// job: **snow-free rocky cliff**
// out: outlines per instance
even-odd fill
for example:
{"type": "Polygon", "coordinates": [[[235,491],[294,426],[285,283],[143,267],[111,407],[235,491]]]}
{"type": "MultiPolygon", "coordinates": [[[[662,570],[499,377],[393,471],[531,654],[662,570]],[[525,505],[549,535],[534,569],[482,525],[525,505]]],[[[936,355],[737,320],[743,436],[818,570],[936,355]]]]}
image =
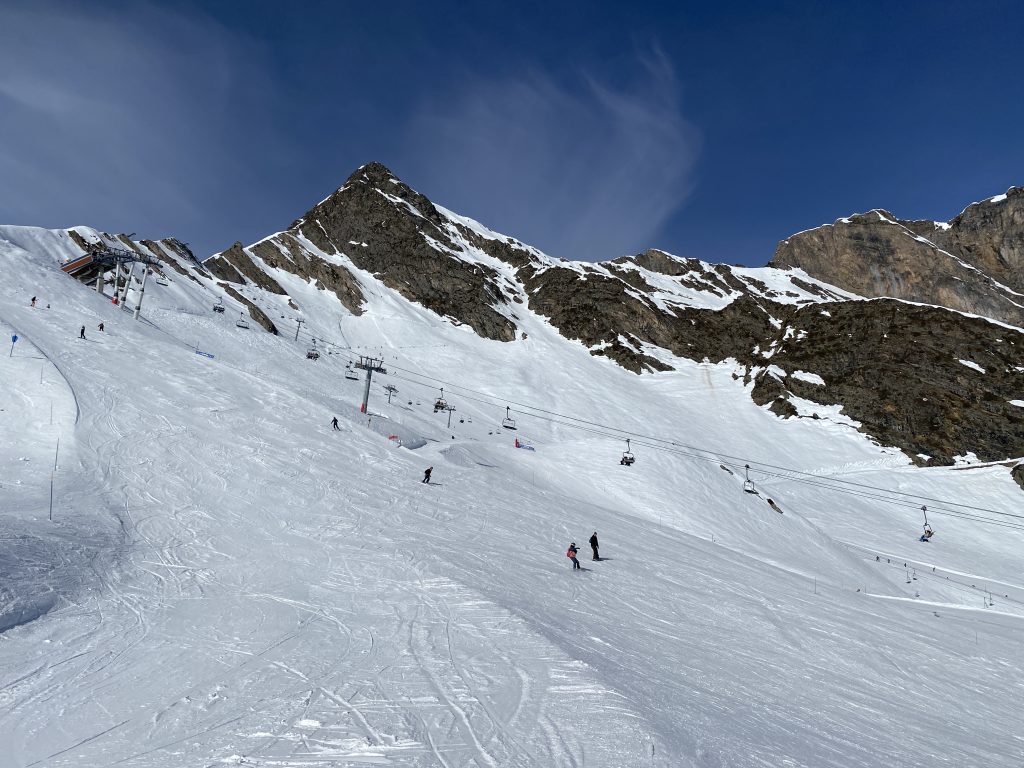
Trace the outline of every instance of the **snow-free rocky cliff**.
{"type": "MultiPolygon", "coordinates": [[[[946,464],[971,451],[985,461],[1024,455],[1024,410],[1010,403],[1023,395],[1024,381],[1019,368],[1024,342],[1021,331],[937,306],[922,306],[887,299],[859,300],[879,294],[872,285],[845,279],[846,272],[822,271],[822,264],[832,264],[832,229],[800,234],[782,244],[773,268],[742,268],[681,258],[656,250],[597,264],[560,260],[440,207],[399,180],[383,165],[373,162],[355,171],[344,185],[284,230],[244,248],[240,242],[203,263],[237,299],[236,286],[250,285],[283,297],[287,294],[275,277],[282,272],[298,275],[334,294],[346,311],[360,314],[365,300],[357,274],[369,275],[406,298],[498,342],[515,343],[523,337],[518,321],[524,311],[543,316],[565,336],[635,372],[668,370],[680,359],[740,362],[755,399],[783,417],[813,416],[814,404],[840,406],[881,444],[900,446],[915,462],[946,464]],[[986,373],[963,365],[960,360],[974,360],[986,373]],[[791,374],[813,373],[813,381],[791,374]]],[[[990,202],[971,208],[934,238],[951,248],[976,253],[978,263],[1008,265],[1003,279],[1015,285],[1019,217],[990,202]]],[[[1003,309],[1014,306],[1009,289],[945,254],[961,274],[950,278],[958,286],[981,281],[987,289],[963,307],[948,293],[891,295],[959,309],[1003,309]]],[[[935,252],[938,247],[879,213],[853,219],[843,229],[879,230],[894,240],[871,257],[898,272],[903,247],[935,252]]],[[[849,274],[875,274],[881,268],[857,269],[860,254],[846,255],[849,274]]],[[[266,316],[254,315],[264,327],[274,328],[266,316]]],[[[1011,190],[1012,205],[1022,198],[1011,190]]]]}

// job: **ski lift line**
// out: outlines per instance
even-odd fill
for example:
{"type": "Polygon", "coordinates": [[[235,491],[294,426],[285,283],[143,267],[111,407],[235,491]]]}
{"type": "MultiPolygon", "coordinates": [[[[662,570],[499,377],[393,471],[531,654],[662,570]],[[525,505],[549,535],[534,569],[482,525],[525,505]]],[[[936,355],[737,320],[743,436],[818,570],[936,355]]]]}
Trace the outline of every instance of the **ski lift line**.
{"type": "MultiPolygon", "coordinates": [[[[732,459],[740,463],[740,468],[749,463],[753,469],[764,474],[797,481],[798,477],[786,477],[782,474],[766,472],[762,467],[804,477],[901,496],[974,510],[1024,519],[1024,515],[1015,515],[977,506],[895,490],[818,474],[721,453],[711,449],[688,445],[650,435],[643,434],[604,424],[599,423],[521,403],[507,399],[506,402],[525,410],[534,411],[537,418],[542,418],[537,414],[544,414],[631,436],[634,440],[643,439],[650,440],[660,444],[711,454],[710,460],[732,459]]],[[[393,364],[389,367],[394,371],[402,371],[433,381],[442,383],[452,391],[461,390],[492,399],[488,400],[476,400],[491,406],[500,405],[500,401],[496,402],[493,395],[461,387],[456,384],[400,367],[393,364]]],[[[465,395],[460,395],[466,399],[475,399],[465,395]]],[[[838,490],[837,486],[830,486],[838,490]]]]}
{"type": "MultiPolygon", "coordinates": [[[[919,506],[915,503],[902,499],[895,499],[885,495],[885,488],[873,493],[827,484],[828,478],[812,475],[808,477],[793,477],[789,474],[761,472],[765,477],[781,479],[821,488],[825,490],[885,503],[889,505],[910,509],[919,510],[919,506]]],[[[631,440],[638,445],[700,461],[727,465],[739,471],[745,469],[745,465],[736,464],[700,453],[694,453],[633,439],[631,440]]],[[[1024,530],[1024,526],[1004,521],[992,520],[983,516],[939,507],[931,507],[932,512],[972,522],[982,523],[1015,530],[1024,530]]],[[[597,429],[548,417],[537,416],[542,420],[612,440],[622,439],[617,435],[597,429]]],[[[400,376],[396,377],[430,390],[434,387],[400,376]]],[[[491,406],[495,403],[469,396],[464,398],[491,406]]],[[[1019,517],[1008,513],[1002,513],[992,510],[998,514],[1019,517]]]]}
{"type": "MultiPolygon", "coordinates": [[[[896,506],[917,508],[917,504],[909,504],[905,500],[891,498],[898,496],[950,505],[956,507],[1013,518],[1024,519],[1024,515],[1020,515],[868,485],[755,461],[754,463],[781,472],[769,472],[763,469],[758,469],[763,475],[819,487],[826,490],[884,502],[896,506]],[[874,492],[863,493],[852,490],[854,487],[874,492]]],[[[504,401],[533,412],[534,417],[553,423],[613,439],[622,439],[621,434],[628,434],[639,445],[699,460],[728,464],[724,459],[734,459],[743,463],[730,465],[738,469],[747,463],[741,458],[652,436],[642,435],[615,427],[508,400],[504,401]],[[653,441],[658,444],[644,443],[644,439],[653,441]]],[[[499,405],[493,396],[392,364],[392,375],[415,385],[435,389],[416,380],[398,376],[395,372],[400,371],[435,382],[443,382],[452,390],[460,390],[482,396],[460,395],[466,399],[492,407],[499,405]]],[[[932,512],[970,521],[1013,529],[1024,528],[1008,521],[995,521],[979,515],[932,506],[932,512]]],[[[151,322],[152,326],[189,349],[193,346],[151,322]]],[[[230,365],[225,366],[261,378],[270,378],[230,365]]]]}
{"type": "MultiPolygon", "coordinates": [[[[833,479],[810,473],[800,473],[805,476],[795,476],[790,472],[772,472],[758,470],[763,476],[808,485],[830,491],[881,502],[894,506],[910,509],[919,510],[919,505],[907,499],[893,498],[887,494],[889,490],[858,483],[847,486],[830,484],[833,479]]],[[[724,464],[739,471],[745,469],[745,465],[722,460],[706,451],[698,453],[631,438],[634,443],[655,450],[711,463],[724,464]]],[[[1024,526],[1019,526],[1011,522],[994,520],[978,515],[934,505],[930,511],[955,518],[1017,530],[1024,530],[1024,526]]],[[[544,421],[613,440],[622,439],[619,435],[604,430],[546,416],[534,416],[544,421]]],[[[464,399],[490,406],[496,405],[495,401],[464,395],[464,399]]],[[[434,387],[415,380],[396,375],[395,377],[432,391],[434,387]]],[[[974,509],[1014,518],[1024,518],[1024,516],[981,508],[974,509]]],[[[971,507],[951,503],[955,506],[971,507]]]]}

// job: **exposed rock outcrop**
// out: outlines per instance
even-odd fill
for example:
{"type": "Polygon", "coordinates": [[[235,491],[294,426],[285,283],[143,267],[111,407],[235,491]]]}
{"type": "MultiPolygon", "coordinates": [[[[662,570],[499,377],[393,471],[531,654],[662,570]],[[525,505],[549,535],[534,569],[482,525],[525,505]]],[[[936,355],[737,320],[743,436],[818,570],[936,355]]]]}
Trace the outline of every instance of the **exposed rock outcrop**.
{"type": "Polygon", "coordinates": [[[927,221],[902,221],[886,211],[874,210],[794,235],[779,244],[770,266],[800,269],[825,282],[866,297],[892,297],[943,306],[992,318],[1024,328],[1024,189],[1017,186],[1006,193],[973,205],[947,224],[927,221]]]}

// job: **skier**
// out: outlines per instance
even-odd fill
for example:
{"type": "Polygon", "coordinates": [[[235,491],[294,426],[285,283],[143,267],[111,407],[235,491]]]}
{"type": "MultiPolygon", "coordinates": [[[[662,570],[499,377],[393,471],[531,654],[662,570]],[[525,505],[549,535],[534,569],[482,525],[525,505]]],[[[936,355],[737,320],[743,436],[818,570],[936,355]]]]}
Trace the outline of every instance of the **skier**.
{"type": "Polygon", "coordinates": [[[98,329],[100,332],[104,332],[104,323],[102,322],[98,325],[98,329]]]}
{"type": "Polygon", "coordinates": [[[919,539],[919,541],[927,543],[933,535],[933,531],[928,527],[924,532],[919,539]]]}
{"type": "Polygon", "coordinates": [[[599,544],[597,535],[596,530],[589,539],[589,543],[592,549],[593,557],[591,558],[595,561],[600,561],[599,552],[599,544]]]}
{"type": "Polygon", "coordinates": [[[432,471],[432,466],[426,469],[424,473],[424,479],[420,482],[425,483],[429,485],[432,471]]]}
{"type": "Polygon", "coordinates": [[[340,431],[339,424],[337,417],[333,417],[331,423],[334,430],[340,431]]]}
{"type": "Polygon", "coordinates": [[[34,295],[31,299],[31,303],[30,305],[33,309],[36,305],[37,297],[35,296],[34,295]]]}
{"type": "Polygon", "coordinates": [[[578,549],[575,544],[575,542],[572,542],[569,547],[565,555],[572,560],[574,570],[578,569],[582,569],[582,567],[577,559],[578,549]]]}
{"type": "Polygon", "coordinates": [[[85,333],[85,325],[82,325],[80,329],[80,334],[79,338],[81,339],[85,339],[86,338],[85,333]]]}

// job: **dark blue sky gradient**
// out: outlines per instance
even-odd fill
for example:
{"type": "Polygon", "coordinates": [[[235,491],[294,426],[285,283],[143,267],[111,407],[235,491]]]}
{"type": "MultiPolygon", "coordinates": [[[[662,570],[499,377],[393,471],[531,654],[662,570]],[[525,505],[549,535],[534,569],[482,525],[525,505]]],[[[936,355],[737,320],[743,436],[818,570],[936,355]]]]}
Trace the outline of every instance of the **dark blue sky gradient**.
{"type": "Polygon", "coordinates": [[[89,225],[148,236],[178,235],[204,256],[240,240],[250,242],[289,225],[364,162],[377,159],[433,200],[560,257],[598,260],[653,247],[715,261],[763,265],[787,234],[878,206],[903,217],[949,219],[971,202],[1024,183],[1024,86],[1018,52],[1024,33],[1024,5],[1016,2],[548,3],[167,2],[162,4],[0,2],[0,94],[0,222],[49,226],[89,225]]]}

